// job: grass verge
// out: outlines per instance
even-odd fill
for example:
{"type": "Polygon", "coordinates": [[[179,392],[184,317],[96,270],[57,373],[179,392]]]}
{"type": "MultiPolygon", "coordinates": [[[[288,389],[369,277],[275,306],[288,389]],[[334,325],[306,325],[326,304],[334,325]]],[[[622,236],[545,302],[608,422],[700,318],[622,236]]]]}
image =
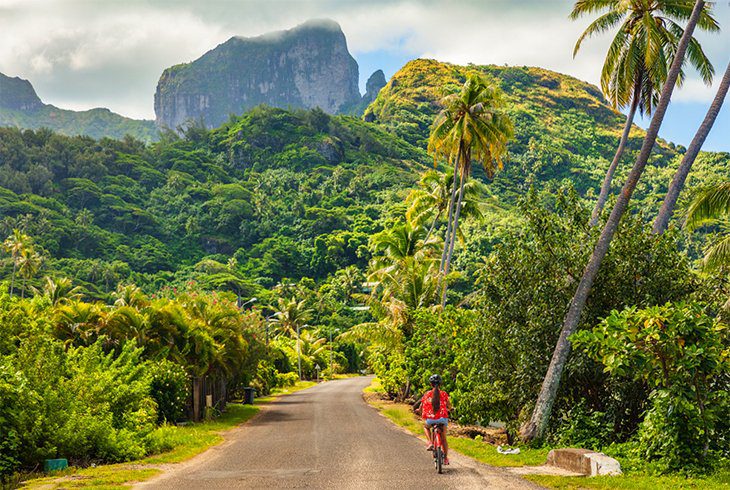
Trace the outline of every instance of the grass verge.
{"type": "Polygon", "coordinates": [[[249,420],[261,410],[261,406],[272,401],[279,396],[305,389],[317,384],[309,381],[298,382],[292,387],[274,390],[271,395],[255,399],[255,405],[229,404],[227,411],[218,418],[205,422],[183,426],[164,426],[157,429],[150,435],[156,446],[161,448],[161,452],[133,462],[84,468],[71,468],[51,476],[31,479],[24,482],[22,488],[37,489],[96,488],[97,489],[112,489],[127,488],[133,484],[147,480],[162,472],[158,465],[178,463],[189,459],[201,453],[207,449],[223,441],[223,433],[249,420]]]}
{"type": "Polygon", "coordinates": [[[566,477],[542,475],[525,475],[524,478],[545,487],[564,490],[594,489],[603,490],[613,490],[617,489],[634,490],[687,489],[730,489],[730,469],[720,471],[708,477],[684,477],[679,475],[659,476],[629,474],[611,477],[594,477],[590,478],[580,477],[566,477]]]}

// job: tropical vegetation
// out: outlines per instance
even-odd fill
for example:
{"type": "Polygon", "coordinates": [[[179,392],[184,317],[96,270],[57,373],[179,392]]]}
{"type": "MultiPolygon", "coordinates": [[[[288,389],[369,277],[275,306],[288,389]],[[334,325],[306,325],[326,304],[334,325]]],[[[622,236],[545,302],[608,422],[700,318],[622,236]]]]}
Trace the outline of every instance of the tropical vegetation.
{"type": "Polygon", "coordinates": [[[589,33],[617,25],[629,51],[614,52],[607,101],[599,88],[537,67],[461,66],[415,59],[395,74],[361,119],[313,110],[253,109],[212,130],[192,122],[178,133],[164,132],[157,142],[69,137],[46,130],[0,129],[0,448],[0,476],[31,469],[44,459],[61,456],[78,465],[131,460],[162,450],[159,433],[177,422],[214,417],[249,386],[264,394],[297,380],[368,371],[376,373],[387,396],[405,402],[424,390],[429,374],[439,372],[454,401],[453,419],[472,424],[504,423],[512,442],[581,446],[617,456],[629,473],[711,473],[727,466],[730,455],[730,362],[728,330],[727,178],[730,154],[699,151],[712,125],[702,127],[690,150],[656,138],[685,56],[711,74],[692,30],[715,25],[703,2],[652,2],[600,2],[577,2],[578,13],[611,10],[589,33]],[[677,186],[676,215],[659,234],[651,227],[674,175],[689,153],[691,169],[677,186]],[[602,183],[611,168],[626,181],[624,192],[605,201],[612,210],[590,223],[602,183]],[[654,116],[646,133],[613,109],[635,100],[654,116]],[[656,70],[638,98],[631,89],[648,53],[657,58],[656,70]],[[661,27],[636,26],[638,11],[661,27]],[[633,50],[643,55],[622,68],[633,50]]]}

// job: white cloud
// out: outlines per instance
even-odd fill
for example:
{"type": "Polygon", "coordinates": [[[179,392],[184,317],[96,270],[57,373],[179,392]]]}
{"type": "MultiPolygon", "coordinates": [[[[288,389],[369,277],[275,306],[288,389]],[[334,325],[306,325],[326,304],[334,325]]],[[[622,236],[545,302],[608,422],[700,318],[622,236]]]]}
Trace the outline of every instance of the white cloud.
{"type": "MultiPolygon", "coordinates": [[[[30,79],[43,99],[59,106],[79,109],[102,106],[132,117],[153,117],[153,96],[157,81],[163,69],[174,64],[193,60],[233,35],[257,35],[271,30],[289,28],[309,18],[328,17],[340,22],[354,56],[377,52],[398,58],[429,57],[456,63],[535,65],[566,73],[596,84],[609,37],[588,40],[575,60],[572,56],[573,43],[590,19],[572,22],[566,18],[573,1],[502,0],[458,1],[413,0],[356,2],[333,0],[303,1],[186,1],[148,0],[144,2],[69,0],[0,0],[0,72],[30,79]]],[[[730,52],[727,32],[719,36],[701,36],[708,55],[723,69],[730,52]]],[[[676,100],[708,101],[715,92],[698,82],[696,74],[691,74],[684,89],[676,93],[676,100]]],[[[717,4],[717,13],[723,25],[730,26],[730,7],[717,4]]]]}

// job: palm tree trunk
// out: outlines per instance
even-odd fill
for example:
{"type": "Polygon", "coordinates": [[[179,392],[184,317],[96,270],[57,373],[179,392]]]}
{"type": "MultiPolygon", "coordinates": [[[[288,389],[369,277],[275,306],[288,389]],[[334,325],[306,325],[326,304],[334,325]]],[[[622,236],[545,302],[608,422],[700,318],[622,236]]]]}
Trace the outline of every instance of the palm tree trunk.
{"type": "MultiPolygon", "coordinates": [[[[439,273],[443,272],[446,259],[447,251],[451,237],[453,222],[453,216],[457,190],[457,181],[460,153],[458,151],[454,167],[454,171],[451,196],[448,211],[447,228],[444,240],[444,247],[440,264],[439,273]]],[[[439,282],[440,286],[442,276],[440,273],[439,282]]]]}
{"type": "Polygon", "coordinates": [[[14,293],[14,285],[17,268],[17,259],[14,259],[13,264],[13,269],[11,278],[11,282],[10,295],[12,297],[14,293]]]}
{"type": "Polygon", "coordinates": [[[193,378],[193,390],[192,388],[193,396],[193,421],[198,422],[201,418],[201,403],[200,405],[201,397],[201,379],[198,375],[193,378]]]}
{"type": "Polygon", "coordinates": [[[599,196],[594,208],[589,224],[592,227],[596,225],[607,200],[610,191],[612,180],[624,151],[629,135],[641,94],[641,82],[638,80],[634,87],[633,96],[631,106],[619,144],[612,162],[606,174],[600,190],[599,196]]]}
{"type": "Polygon", "coordinates": [[[434,230],[437,223],[440,218],[442,211],[443,210],[439,210],[429,229],[425,238],[424,239],[424,243],[426,243],[434,230]]]}
{"type": "Polygon", "coordinates": [[[661,93],[660,100],[646,135],[639,155],[624,185],[608,220],[603,229],[564,319],[564,323],[530,420],[522,426],[520,433],[523,440],[528,441],[541,437],[547,425],[560,383],[564,367],[567,361],[570,350],[569,338],[575,332],[592,285],[621,218],[627,207],[634,190],[644,170],[654,145],[674,88],[686,51],[699,17],[705,5],[704,0],[697,0],[690,18],[677,48],[676,54],[661,93]]]}
{"type": "MultiPolygon", "coordinates": [[[[454,249],[456,234],[457,234],[459,217],[463,199],[465,180],[466,182],[466,175],[462,172],[460,179],[460,184],[458,200],[456,206],[453,220],[454,222],[451,241],[449,245],[449,249],[444,268],[444,278],[448,275],[451,261],[454,249]]],[[[442,307],[445,307],[446,302],[447,282],[444,280],[442,296],[442,307]]]]}
{"type": "Polygon", "coordinates": [[[653,225],[653,232],[660,235],[665,231],[672,216],[679,196],[683,188],[691,168],[719,113],[730,86],[730,64],[729,62],[715,97],[703,121],[686,152],[673,178],[661,208],[653,225]]]}

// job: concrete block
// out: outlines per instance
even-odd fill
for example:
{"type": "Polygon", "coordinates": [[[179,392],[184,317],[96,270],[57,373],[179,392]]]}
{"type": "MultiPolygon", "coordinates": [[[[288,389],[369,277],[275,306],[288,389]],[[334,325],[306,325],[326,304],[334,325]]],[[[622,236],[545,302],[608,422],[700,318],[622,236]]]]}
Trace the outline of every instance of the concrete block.
{"type": "Polygon", "coordinates": [[[573,472],[588,476],[611,475],[621,475],[620,463],[616,460],[607,456],[604,454],[584,449],[574,448],[552,449],[548,455],[547,464],[573,472]]]}

